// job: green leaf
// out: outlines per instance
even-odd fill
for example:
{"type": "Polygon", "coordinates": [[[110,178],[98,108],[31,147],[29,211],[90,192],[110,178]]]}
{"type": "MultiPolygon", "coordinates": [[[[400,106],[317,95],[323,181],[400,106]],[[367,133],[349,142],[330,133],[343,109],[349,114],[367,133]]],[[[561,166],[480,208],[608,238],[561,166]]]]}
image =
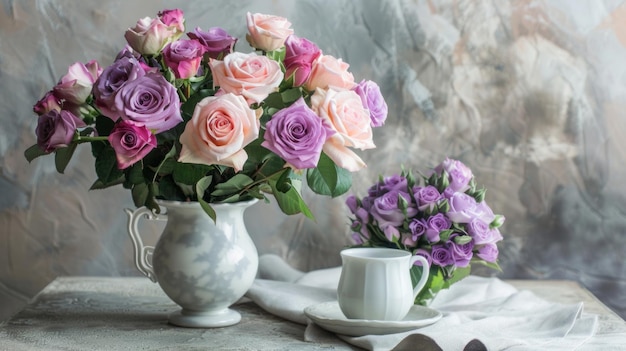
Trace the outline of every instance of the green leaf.
{"type": "Polygon", "coordinates": [[[350,189],[352,181],[351,173],[348,171],[335,165],[333,161],[326,155],[322,153],[317,167],[312,169],[307,169],[307,182],[312,191],[318,194],[336,197],[345,193],[350,189]]]}
{"type": "Polygon", "coordinates": [[[117,168],[115,152],[111,146],[109,145],[102,150],[98,156],[95,161],[95,167],[96,173],[98,177],[102,182],[105,186],[111,183],[119,181],[124,175],[122,171],[117,168]]]}
{"type": "Polygon", "coordinates": [[[281,98],[284,104],[286,105],[290,105],[301,97],[302,97],[302,91],[298,88],[293,88],[285,90],[281,94],[281,98]]]}
{"type": "Polygon", "coordinates": [[[208,189],[212,182],[212,176],[206,176],[199,180],[196,184],[196,192],[198,195],[198,201],[205,212],[216,223],[216,215],[215,210],[211,207],[209,203],[205,201],[203,195],[207,189],[208,189]]]}
{"type": "Polygon", "coordinates": [[[254,182],[254,180],[248,176],[242,173],[238,173],[227,181],[216,185],[214,191],[210,194],[213,196],[223,196],[232,194],[237,193],[245,188],[254,182]]]}
{"type": "Polygon", "coordinates": [[[142,167],[141,162],[137,162],[126,171],[126,180],[131,184],[136,185],[142,183],[146,181],[143,175],[143,171],[142,167]]]}
{"type": "Polygon", "coordinates": [[[139,207],[144,206],[148,198],[149,194],[149,189],[148,184],[144,183],[141,183],[134,186],[133,187],[131,191],[133,201],[136,207],[139,207]]]}
{"type": "Polygon", "coordinates": [[[178,183],[190,185],[194,185],[202,178],[211,170],[211,166],[199,164],[187,163],[175,163],[172,174],[175,182],[178,183]]]}
{"type": "Polygon", "coordinates": [[[186,102],[182,104],[181,109],[183,113],[183,117],[186,123],[190,119],[198,102],[199,102],[206,97],[211,96],[215,94],[215,89],[202,89],[193,94],[189,98],[186,102]]]}
{"type": "Polygon", "coordinates": [[[314,217],[310,210],[302,198],[300,194],[297,190],[297,186],[291,186],[287,192],[281,192],[277,187],[276,180],[270,180],[269,184],[272,189],[272,192],[278,204],[281,209],[285,214],[290,215],[301,213],[314,221],[314,217]]]}
{"type": "Polygon", "coordinates": [[[482,260],[472,260],[472,263],[475,263],[480,264],[489,268],[502,272],[502,270],[498,263],[496,262],[489,262],[482,260]]]}
{"type": "Polygon", "coordinates": [[[36,144],[25,150],[24,155],[28,162],[30,162],[36,158],[44,155],[48,155],[50,153],[47,153],[40,148],[37,144],[36,144]]]}
{"type": "Polygon", "coordinates": [[[77,147],[77,143],[71,143],[68,147],[60,148],[55,151],[55,164],[57,172],[63,174],[73,155],[77,147]]]}

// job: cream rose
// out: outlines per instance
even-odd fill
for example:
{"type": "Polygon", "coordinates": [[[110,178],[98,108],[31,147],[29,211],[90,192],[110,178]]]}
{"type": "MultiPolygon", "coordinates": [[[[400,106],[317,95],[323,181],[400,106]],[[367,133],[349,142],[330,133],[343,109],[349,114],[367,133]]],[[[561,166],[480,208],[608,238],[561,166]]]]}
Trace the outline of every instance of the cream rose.
{"type": "Polygon", "coordinates": [[[326,89],[331,86],[347,90],[353,89],[356,85],[353,75],[348,71],[349,65],[341,60],[329,55],[323,55],[313,62],[312,69],[308,80],[304,85],[305,88],[310,91],[315,91],[317,88],[326,89]]]}
{"type": "Polygon", "coordinates": [[[244,96],[249,104],[262,102],[270,93],[275,92],[283,79],[284,75],[278,63],[264,56],[260,56],[255,53],[246,54],[238,52],[234,52],[224,57],[223,61],[211,59],[209,64],[213,75],[214,82],[214,86],[219,86],[221,90],[226,93],[231,93],[244,96]]]}
{"type": "Polygon", "coordinates": [[[273,51],[284,46],[285,41],[294,31],[290,28],[291,24],[287,19],[277,16],[261,14],[252,14],[248,12],[247,15],[247,25],[249,33],[245,37],[251,46],[257,49],[265,51],[273,51]]]}
{"type": "Polygon", "coordinates": [[[340,90],[331,86],[329,89],[317,89],[311,99],[312,110],[337,132],[329,137],[322,150],[339,166],[353,172],[365,167],[365,163],[348,147],[357,148],[362,150],[374,148],[372,129],[368,110],[363,107],[360,97],[352,90],[340,90]]]}
{"type": "Polygon", "coordinates": [[[196,105],[192,118],[187,124],[183,133],[180,137],[182,147],[179,159],[180,162],[203,164],[218,164],[232,167],[237,171],[241,170],[249,155],[242,149],[258,137],[260,125],[257,115],[254,110],[250,109],[244,97],[228,93],[220,96],[206,97],[196,105]]]}

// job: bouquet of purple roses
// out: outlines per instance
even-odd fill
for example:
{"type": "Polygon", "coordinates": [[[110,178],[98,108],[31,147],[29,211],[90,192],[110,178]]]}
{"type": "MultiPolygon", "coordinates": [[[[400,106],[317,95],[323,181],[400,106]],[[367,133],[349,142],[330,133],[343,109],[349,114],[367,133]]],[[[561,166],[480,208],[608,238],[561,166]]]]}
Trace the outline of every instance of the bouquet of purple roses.
{"type": "Polygon", "coordinates": [[[300,194],[303,177],[314,192],[334,197],[344,193],[351,187],[351,173],[366,165],[352,149],[374,149],[372,129],[383,124],[387,115],[387,106],[377,84],[369,80],[356,83],[347,63],[330,55],[326,55],[311,41],[296,36],[285,17],[247,13],[247,41],[253,49],[249,53],[235,52],[236,39],[217,26],[203,31],[200,27],[185,34],[185,21],[181,9],[163,10],[154,18],[144,17],[124,33],[127,44],[110,66],[103,68],[95,61],[71,64],[66,75],[34,105],[34,112],[39,116],[36,131],[37,143],[24,152],[29,161],[43,155],[54,154],[58,172],[63,173],[79,144],[89,143],[95,160],[96,180],[91,189],[101,189],[120,184],[131,191],[135,204],[160,211],[155,199],[200,202],[211,217],[216,218],[209,203],[243,201],[255,198],[267,200],[265,194],[272,194],[283,211],[288,214],[301,213],[312,216],[300,194]]]}
{"type": "MultiPolygon", "coordinates": [[[[447,159],[432,170],[430,176],[422,176],[424,185],[419,185],[410,171],[381,179],[368,189],[368,195],[360,199],[353,195],[347,197],[346,204],[355,217],[351,219],[352,236],[356,246],[387,247],[409,251],[416,255],[423,255],[431,265],[429,279],[425,287],[418,295],[415,304],[426,304],[442,289],[446,288],[470,274],[472,263],[478,263],[499,270],[497,242],[503,239],[498,228],[504,223],[504,217],[493,212],[484,199],[486,189],[477,188],[472,171],[460,161],[447,159]]],[[[414,277],[421,276],[421,266],[413,266],[412,271],[414,277]]]]}

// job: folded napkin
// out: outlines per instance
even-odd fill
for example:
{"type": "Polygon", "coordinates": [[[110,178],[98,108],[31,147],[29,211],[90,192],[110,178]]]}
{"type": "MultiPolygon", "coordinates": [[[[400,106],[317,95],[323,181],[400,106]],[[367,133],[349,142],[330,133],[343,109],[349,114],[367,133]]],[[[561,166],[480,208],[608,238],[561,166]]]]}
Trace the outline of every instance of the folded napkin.
{"type": "MultiPolygon", "coordinates": [[[[548,302],[527,291],[520,291],[499,279],[471,276],[453,285],[450,289],[441,291],[429,307],[441,311],[444,317],[434,324],[407,332],[384,335],[369,335],[358,337],[336,335],[346,342],[368,350],[414,350],[418,345],[420,350],[572,350],[582,345],[596,332],[597,316],[583,314],[583,304],[560,304],[548,302]]],[[[292,268],[276,255],[262,255],[259,264],[259,277],[246,295],[266,311],[294,322],[307,325],[304,337],[309,342],[325,342],[333,336],[307,319],[303,311],[309,305],[336,300],[336,289],[341,271],[340,267],[320,270],[304,273],[292,268]]]]}

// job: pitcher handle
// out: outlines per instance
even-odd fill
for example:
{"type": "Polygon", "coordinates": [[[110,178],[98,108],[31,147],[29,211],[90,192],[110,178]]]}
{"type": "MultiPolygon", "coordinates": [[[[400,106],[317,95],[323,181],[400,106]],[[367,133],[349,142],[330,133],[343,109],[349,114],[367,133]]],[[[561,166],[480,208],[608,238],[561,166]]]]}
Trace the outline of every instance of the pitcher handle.
{"type": "Polygon", "coordinates": [[[164,215],[156,214],[151,210],[146,207],[141,207],[134,210],[128,208],[124,210],[129,216],[128,225],[128,232],[132,242],[133,243],[135,264],[138,270],[156,284],[157,280],[152,264],[152,255],[154,250],[154,246],[144,245],[138,228],[139,220],[143,218],[147,220],[165,220],[168,218],[164,215]]]}
{"type": "Polygon", "coordinates": [[[409,268],[413,266],[415,262],[419,261],[423,267],[422,274],[420,279],[416,285],[413,290],[413,299],[415,299],[420,291],[421,291],[427,282],[429,276],[430,266],[426,258],[420,255],[415,255],[411,257],[409,268]]]}

